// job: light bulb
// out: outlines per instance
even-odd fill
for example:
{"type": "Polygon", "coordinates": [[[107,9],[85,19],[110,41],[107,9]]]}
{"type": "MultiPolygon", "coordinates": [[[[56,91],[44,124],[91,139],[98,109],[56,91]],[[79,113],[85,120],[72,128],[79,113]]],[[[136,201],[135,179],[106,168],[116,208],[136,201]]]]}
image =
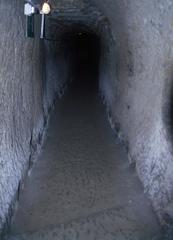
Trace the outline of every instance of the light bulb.
{"type": "Polygon", "coordinates": [[[47,14],[46,15],[50,13],[51,12],[51,8],[49,4],[48,3],[44,3],[42,7],[41,13],[43,14],[47,14]]]}
{"type": "Polygon", "coordinates": [[[26,16],[30,16],[36,12],[35,8],[30,4],[28,3],[27,2],[24,6],[24,13],[26,16]]]}

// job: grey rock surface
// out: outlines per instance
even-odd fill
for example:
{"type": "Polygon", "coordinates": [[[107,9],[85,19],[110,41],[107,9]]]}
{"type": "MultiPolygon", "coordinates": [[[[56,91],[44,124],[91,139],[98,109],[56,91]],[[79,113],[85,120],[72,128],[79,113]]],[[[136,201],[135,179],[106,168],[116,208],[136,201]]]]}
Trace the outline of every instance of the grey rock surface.
{"type": "Polygon", "coordinates": [[[1,20],[0,25],[0,60],[1,64],[0,73],[0,146],[0,237],[4,226],[9,224],[22,184],[27,172],[31,167],[38,153],[42,142],[42,138],[51,107],[52,107],[54,99],[63,94],[68,71],[65,68],[64,60],[56,69],[52,67],[52,61],[46,61],[49,68],[48,78],[52,71],[57,74],[57,78],[53,85],[54,91],[50,90],[52,82],[47,85],[45,80],[47,71],[45,61],[46,54],[53,59],[56,54],[56,50],[53,54],[50,49],[51,42],[48,47],[44,49],[44,43],[37,38],[33,39],[29,39],[25,38],[25,18],[23,12],[23,1],[19,0],[7,1],[0,0],[0,7],[1,20]]]}
{"type": "MultiPolygon", "coordinates": [[[[34,240],[39,239],[91,239],[123,239],[150,240],[161,235],[160,227],[154,214],[150,202],[144,194],[142,186],[135,173],[128,163],[126,154],[124,149],[114,135],[108,123],[106,113],[103,106],[96,93],[87,84],[88,78],[83,76],[80,80],[81,84],[73,82],[67,94],[58,102],[54,111],[51,116],[50,123],[47,133],[47,137],[38,160],[34,167],[30,177],[26,180],[25,187],[21,194],[18,210],[11,229],[11,237],[8,239],[30,239],[34,240]]],[[[93,81],[92,76],[89,76],[91,82],[93,81]]]]}
{"type": "Polygon", "coordinates": [[[151,230],[147,223],[145,226],[138,222],[133,218],[126,215],[127,213],[125,209],[118,208],[120,209],[111,209],[103,211],[103,212],[91,215],[83,219],[75,220],[69,223],[64,224],[60,224],[60,225],[56,227],[52,227],[36,232],[23,234],[9,237],[8,240],[66,240],[64,239],[73,240],[92,240],[96,239],[105,240],[163,240],[163,239],[159,232],[156,231],[155,227],[151,230]]]}
{"type": "MultiPolygon", "coordinates": [[[[101,0],[86,1],[78,0],[52,0],[51,2],[54,13],[51,17],[56,25],[56,17],[61,13],[67,13],[68,22],[65,17],[61,20],[63,31],[58,27],[53,33],[62,40],[61,35],[64,31],[74,30],[75,24],[79,30],[90,29],[100,34],[102,50],[100,62],[100,88],[106,102],[112,127],[116,130],[126,146],[130,162],[134,163],[138,174],[146,192],[152,201],[153,206],[162,221],[172,199],[173,193],[173,158],[172,145],[173,139],[172,118],[172,68],[173,56],[172,45],[173,33],[172,29],[173,15],[173,3],[169,0],[138,0],[109,0],[105,1],[101,0]],[[72,24],[68,25],[71,15],[72,24]]],[[[63,52],[66,47],[57,42],[42,42],[37,39],[26,39],[24,35],[25,31],[25,19],[23,15],[23,2],[19,0],[0,0],[0,11],[1,15],[0,30],[0,59],[1,63],[0,74],[0,170],[0,232],[2,231],[4,224],[8,222],[13,212],[14,204],[27,171],[31,167],[40,147],[44,130],[55,99],[61,96],[66,88],[66,81],[72,79],[71,68],[72,64],[71,57],[67,60],[67,52],[63,52]]]]}
{"type": "Polygon", "coordinates": [[[140,1],[136,0],[126,0],[122,1],[116,0],[109,0],[107,1],[99,0],[94,1],[108,19],[110,23],[111,36],[106,38],[105,50],[103,53],[100,78],[101,82],[101,88],[111,116],[112,124],[119,133],[120,138],[125,142],[129,156],[129,160],[135,164],[137,172],[144,186],[145,191],[152,201],[155,209],[161,218],[165,208],[172,198],[173,190],[173,179],[172,128],[172,68],[173,56],[172,45],[173,33],[172,29],[173,15],[173,2],[168,0],[144,0],[140,1]]]}
{"type": "Polygon", "coordinates": [[[42,63],[41,54],[39,50],[40,46],[40,41],[25,39],[25,29],[23,11],[23,5],[20,0],[8,1],[0,1],[0,13],[1,17],[0,28],[0,60],[1,64],[0,73],[0,125],[0,233],[3,226],[7,221],[8,217],[11,213],[11,204],[17,191],[19,186],[19,182],[24,176],[29,164],[29,160],[33,152],[33,148],[37,148],[39,144],[39,137],[43,133],[44,115],[42,105],[42,86],[41,82],[42,76],[42,72],[40,71],[42,63]]]}

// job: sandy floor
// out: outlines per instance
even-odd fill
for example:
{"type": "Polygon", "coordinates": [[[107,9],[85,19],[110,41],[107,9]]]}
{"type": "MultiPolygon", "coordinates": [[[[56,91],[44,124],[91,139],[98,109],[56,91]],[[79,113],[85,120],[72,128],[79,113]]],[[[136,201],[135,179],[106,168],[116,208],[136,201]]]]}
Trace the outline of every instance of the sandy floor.
{"type": "Polygon", "coordinates": [[[35,240],[42,239],[73,240],[78,239],[85,240],[91,240],[95,239],[100,240],[123,240],[127,239],[138,240],[144,240],[159,239],[159,226],[148,199],[143,193],[143,188],[134,170],[128,163],[127,156],[123,148],[116,138],[111,129],[107,120],[104,107],[97,95],[94,88],[90,89],[83,81],[82,85],[78,83],[72,84],[65,96],[57,104],[53,113],[52,113],[45,143],[38,161],[34,166],[31,176],[26,181],[25,188],[21,194],[19,206],[12,229],[12,235],[15,236],[8,239],[27,239],[35,240]]]}

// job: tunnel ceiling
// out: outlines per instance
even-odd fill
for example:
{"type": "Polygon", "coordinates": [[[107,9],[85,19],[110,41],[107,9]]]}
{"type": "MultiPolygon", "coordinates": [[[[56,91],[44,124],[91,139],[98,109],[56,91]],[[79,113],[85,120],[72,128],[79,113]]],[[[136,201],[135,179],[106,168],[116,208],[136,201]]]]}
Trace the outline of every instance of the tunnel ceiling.
{"type": "MultiPolygon", "coordinates": [[[[90,4],[91,6],[91,1],[89,0],[88,1],[84,0],[83,1],[79,0],[49,0],[50,5],[51,3],[52,9],[56,9],[60,8],[62,9],[66,8],[67,9],[69,8],[74,9],[81,8],[86,9],[90,4]]],[[[44,4],[42,3],[46,1],[44,0],[26,0],[26,2],[29,2],[35,5],[39,5],[44,4]]]]}
{"type": "MultiPolygon", "coordinates": [[[[96,33],[98,31],[98,27],[99,23],[103,20],[103,15],[91,0],[48,0],[51,5],[52,10],[50,15],[46,16],[46,38],[49,40],[58,40],[59,36],[65,31],[67,31],[71,29],[78,28],[80,32],[81,31],[92,31],[96,33]]],[[[45,1],[41,0],[28,0],[26,1],[31,2],[35,5],[40,5],[45,1]]]]}
{"type": "Polygon", "coordinates": [[[72,8],[68,6],[68,8],[58,8],[53,10],[51,15],[47,16],[46,21],[46,38],[50,40],[57,40],[58,42],[59,36],[60,36],[64,33],[72,30],[73,28],[73,31],[80,31],[98,33],[98,23],[102,22],[103,16],[98,10],[97,10],[95,6],[91,5],[87,6],[81,5],[79,4],[76,8],[72,8]]]}

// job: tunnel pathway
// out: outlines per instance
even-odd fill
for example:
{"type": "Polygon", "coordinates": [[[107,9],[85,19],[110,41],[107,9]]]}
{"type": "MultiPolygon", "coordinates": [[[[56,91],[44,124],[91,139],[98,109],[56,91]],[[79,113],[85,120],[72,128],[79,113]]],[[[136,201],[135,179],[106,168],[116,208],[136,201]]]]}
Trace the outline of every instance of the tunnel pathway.
{"type": "Polygon", "coordinates": [[[150,204],[146,197],[143,193],[143,189],[134,170],[129,166],[127,156],[123,148],[114,135],[108,123],[104,108],[94,90],[89,89],[87,85],[75,83],[71,85],[66,95],[57,104],[54,111],[51,116],[46,140],[42,149],[39,159],[33,168],[31,176],[26,180],[25,187],[21,194],[19,207],[11,231],[11,237],[8,239],[25,240],[37,240],[41,239],[54,240],[91,240],[95,239],[100,240],[123,240],[127,239],[136,240],[145,240],[158,239],[159,231],[159,226],[150,204]]]}

